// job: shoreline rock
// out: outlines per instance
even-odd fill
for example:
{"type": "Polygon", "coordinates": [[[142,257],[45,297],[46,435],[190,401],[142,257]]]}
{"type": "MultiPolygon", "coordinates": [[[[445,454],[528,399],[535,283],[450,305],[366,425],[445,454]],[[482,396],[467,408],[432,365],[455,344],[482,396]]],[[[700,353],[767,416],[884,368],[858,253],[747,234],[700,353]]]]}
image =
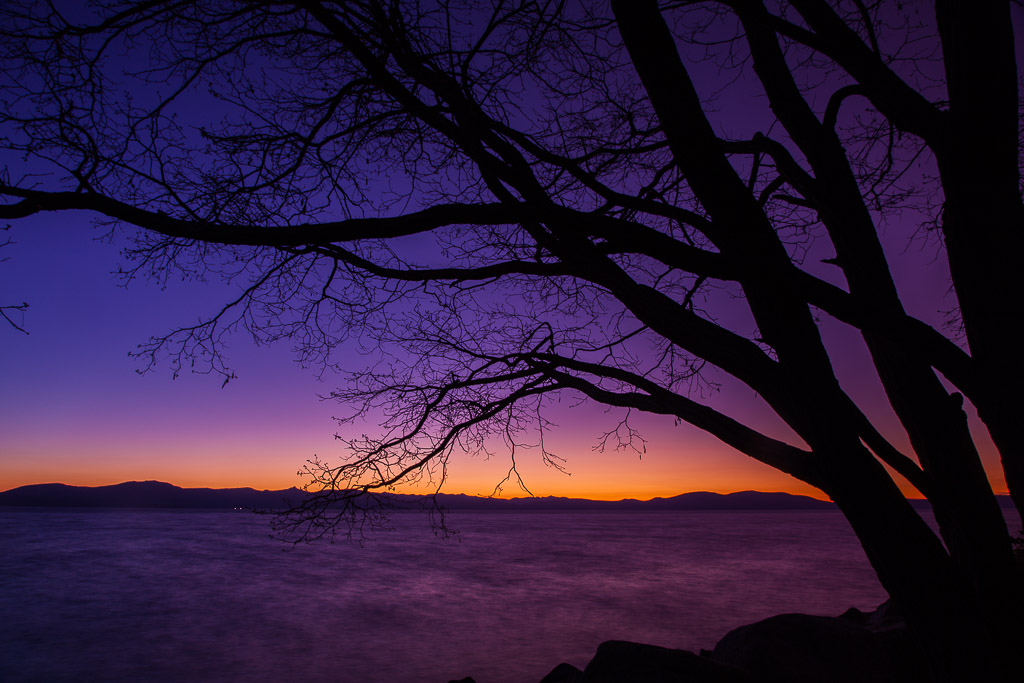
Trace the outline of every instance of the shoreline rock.
{"type": "Polygon", "coordinates": [[[729,664],[753,674],[763,683],[817,683],[827,681],[831,683],[898,683],[893,666],[880,640],[863,625],[841,618],[794,614],[782,614],[732,630],[718,642],[711,654],[713,660],[729,664]]]}
{"type": "Polygon", "coordinates": [[[608,641],[601,644],[584,670],[564,662],[552,669],[539,683],[924,683],[928,678],[926,661],[914,644],[905,623],[888,600],[871,613],[852,608],[836,617],[795,614],[777,615],[730,631],[709,651],[694,652],[626,641],[608,641]]]}

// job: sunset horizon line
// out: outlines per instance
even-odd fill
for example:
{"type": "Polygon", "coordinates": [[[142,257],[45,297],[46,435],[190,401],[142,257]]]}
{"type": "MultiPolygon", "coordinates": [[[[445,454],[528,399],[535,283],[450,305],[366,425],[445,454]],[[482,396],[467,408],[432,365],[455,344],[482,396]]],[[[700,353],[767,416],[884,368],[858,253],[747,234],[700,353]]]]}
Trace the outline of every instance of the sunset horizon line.
{"type": "MultiPolygon", "coordinates": [[[[804,497],[826,502],[834,502],[826,497],[813,495],[807,493],[782,490],[743,489],[717,490],[706,488],[699,488],[670,494],[656,495],[646,498],[627,495],[620,497],[602,497],[602,494],[588,495],[561,495],[553,494],[537,495],[524,491],[519,495],[491,495],[458,491],[437,491],[427,492],[407,490],[381,491],[373,492],[400,495],[427,496],[438,494],[448,496],[465,496],[474,498],[503,500],[556,498],[574,500],[586,500],[598,502],[613,502],[635,500],[643,502],[659,499],[667,499],[694,493],[708,493],[725,496],[740,493],[784,494],[792,496],[804,497]]],[[[26,487],[59,485],[77,488],[102,488],[134,483],[151,483],[164,484],[185,490],[192,489],[226,490],[247,489],[259,492],[274,492],[278,491],[305,490],[299,486],[279,488],[261,488],[249,485],[239,486],[185,486],[157,479],[127,479],[107,484],[74,484],[57,481],[47,481],[23,484],[0,490],[0,494],[26,487]]],[[[912,501],[919,497],[907,497],[912,501]]],[[[994,495],[1008,495],[1005,493],[997,493],[994,495]]]]}

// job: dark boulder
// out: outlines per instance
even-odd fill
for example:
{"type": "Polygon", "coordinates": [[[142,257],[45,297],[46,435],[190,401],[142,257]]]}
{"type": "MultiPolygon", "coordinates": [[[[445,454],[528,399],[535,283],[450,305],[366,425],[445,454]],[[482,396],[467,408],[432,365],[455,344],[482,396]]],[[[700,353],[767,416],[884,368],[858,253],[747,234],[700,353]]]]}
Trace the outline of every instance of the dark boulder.
{"type": "Polygon", "coordinates": [[[732,667],[695,654],[691,652],[623,641],[608,641],[599,646],[594,657],[587,666],[580,681],[584,683],[748,683],[752,680],[744,673],[732,667]]]}
{"type": "Polygon", "coordinates": [[[563,662],[558,665],[541,680],[540,683],[578,683],[582,680],[583,672],[575,666],[563,662]]]}
{"type": "Polygon", "coordinates": [[[891,601],[886,601],[873,612],[865,614],[863,626],[875,635],[888,655],[896,673],[896,678],[903,683],[923,683],[930,680],[928,663],[909,630],[904,619],[899,613],[891,601]]]}
{"type": "Polygon", "coordinates": [[[786,683],[925,683],[929,680],[927,662],[911,636],[904,620],[889,601],[871,613],[852,608],[836,618],[798,614],[784,614],[732,630],[716,645],[713,651],[701,650],[700,656],[687,651],[624,641],[609,641],[601,644],[584,672],[567,663],[559,664],[540,683],[786,683]]]}
{"type": "Polygon", "coordinates": [[[798,614],[784,614],[736,629],[727,634],[713,649],[712,659],[750,672],[758,683],[902,683],[882,641],[864,624],[871,616],[848,612],[841,618],[836,618],[798,614]]]}

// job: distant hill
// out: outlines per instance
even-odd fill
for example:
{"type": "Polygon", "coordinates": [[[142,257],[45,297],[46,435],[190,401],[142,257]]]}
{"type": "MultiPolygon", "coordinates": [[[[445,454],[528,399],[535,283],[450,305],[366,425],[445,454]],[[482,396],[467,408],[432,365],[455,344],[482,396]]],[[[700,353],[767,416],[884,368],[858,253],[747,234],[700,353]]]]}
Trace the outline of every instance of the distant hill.
{"type": "Polygon", "coordinates": [[[691,492],[668,498],[659,497],[649,500],[626,499],[617,501],[604,501],[574,498],[554,497],[500,499],[475,497],[463,495],[442,494],[438,496],[439,505],[452,510],[468,509],[491,510],[542,510],[546,511],[563,510],[792,510],[835,509],[835,504],[808,497],[782,493],[768,493],[751,491],[726,494],[703,492],[691,492]]]}
{"type": "MultiPolygon", "coordinates": [[[[237,508],[280,509],[299,502],[307,494],[296,488],[272,491],[244,488],[222,489],[200,488],[182,488],[165,482],[143,481],[96,487],[71,486],[57,483],[24,486],[0,493],[0,506],[74,507],[93,508],[237,508]]],[[[590,510],[791,510],[834,509],[834,504],[804,496],[746,491],[726,495],[706,492],[692,492],[669,498],[656,498],[645,501],[631,499],[608,501],[555,497],[501,499],[454,494],[440,494],[436,497],[439,505],[451,510],[515,510],[519,511],[590,510]]],[[[398,509],[420,507],[424,498],[418,495],[384,494],[383,499],[398,509]]]]}
{"type": "Polygon", "coordinates": [[[90,487],[72,486],[56,483],[23,486],[0,493],[0,506],[80,507],[91,508],[242,508],[275,509],[288,507],[290,501],[298,502],[306,494],[297,488],[275,491],[260,491],[250,488],[217,489],[205,488],[182,488],[168,483],[153,481],[133,481],[108,486],[90,487]]]}
{"type": "MultiPolygon", "coordinates": [[[[153,481],[132,481],[109,486],[83,487],[55,483],[31,485],[0,492],[0,506],[73,507],[85,508],[264,509],[283,509],[299,502],[308,494],[296,488],[281,490],[183,488],[168,483],[153,481]]],[[[667,498],[660,497],[644,501],[633,499],[606,501],[559,497],[525,497],[506,499],[469,496],[462,494],[438,494],[435,501],[448,510],[569,511],[602,510],[617,511],[642,510],[835,510],[835,504],[808,497],[778,492],[745,491],[727,494],[693,492],[667,498]]],[[[422,496],[396,494],[380,494],[380,498],[395,509],[414,509],[423,507],[426,499],[422,496]]],[[[1013,507],[1009,496],[998,496],[1002,507],[1013,507]]],[[[915,500],[911,503],[918,508],[929,508],[928,501],[915,500]]]]}

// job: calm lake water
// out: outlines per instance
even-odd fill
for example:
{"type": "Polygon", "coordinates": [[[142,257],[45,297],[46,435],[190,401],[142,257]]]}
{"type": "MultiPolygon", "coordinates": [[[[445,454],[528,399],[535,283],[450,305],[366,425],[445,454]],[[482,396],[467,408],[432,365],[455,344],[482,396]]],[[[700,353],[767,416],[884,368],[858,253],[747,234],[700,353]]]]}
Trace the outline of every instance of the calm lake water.
{"type": "Polygon", "coordinates": [[[886,598],[844,518],[838,512],[451,512],[448,522],[461,531],[456,540],[437,538],[422,515],[398,514],[391,530],[361,547],[345,543],[300,546],[290,551],[269,536],[268,519],[246,513],[191,511],[63,511],[7,509],[0,516],[0,681],[445,681],[470,675],[480,683],[536,682],[562,660],[583,667],[603,640],[626,639],[689,649],[709,648],[731,628],[789,610],[835,616],[851,606],[870,610],[886,598]]]}

